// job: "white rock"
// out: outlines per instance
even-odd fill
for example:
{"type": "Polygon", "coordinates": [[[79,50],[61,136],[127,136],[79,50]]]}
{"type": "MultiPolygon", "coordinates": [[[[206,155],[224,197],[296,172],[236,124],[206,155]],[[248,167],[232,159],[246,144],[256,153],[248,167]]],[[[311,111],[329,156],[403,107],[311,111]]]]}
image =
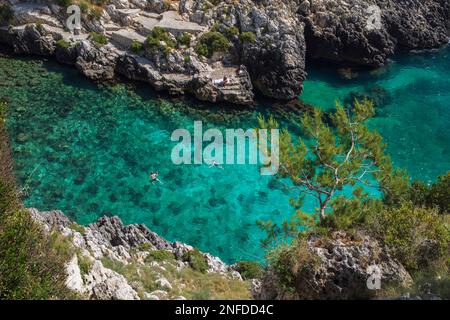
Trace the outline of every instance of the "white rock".
{"type": "Polygon", "coordinates": [[[72,290],[74,290],[80,293],[83,293],[84,287],[83,281],[78,263],[78,259],[76,254],[74,254],[73,258],[68,262],[66,266],[67,278],[65,283],[68,288],[72,290]]]}
{"type": "Polygon", "coordinates": [[[163,277],[159,277],[161,278],[158,278],[155,282],[160,286],[164,288],[167,288],[168,290],[172,290],[172,286],[170,282],[165,278],[163,277]]]}

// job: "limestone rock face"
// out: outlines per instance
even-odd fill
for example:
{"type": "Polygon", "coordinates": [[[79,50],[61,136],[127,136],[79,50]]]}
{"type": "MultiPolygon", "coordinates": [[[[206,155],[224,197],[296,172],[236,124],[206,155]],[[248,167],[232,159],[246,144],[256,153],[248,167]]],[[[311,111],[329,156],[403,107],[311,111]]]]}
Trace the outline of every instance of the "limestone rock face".
{"type": "Polygon", "coordinates": [[[445,0],[410,0],[406,1],[384,0],[327,0],[319,1],[303,0],[299,7],[299,14],[305,25],[305,37],[307,44],[307,53],[309,57],[367,66],[382,66],[387,60],[398,48],[419,49],[435,47],[445,44],[448,40],[450,3],[445,0]]]}
{"type": "Polygon", "coordinates": [[[104,267],[100,261],[95,260],[89,272],[85,277],[86,287],[88,291],[92,292],[91,296],[96,299],[101,300],[139,300],[139,297],[135,290],[129,285],[124,277],[116,272],[104,267]]]}
{"type": "MultiPolygon", "coordinates": [[[[102,262],[104,258],[127,265],[132,261],[144,265],[146,256],[153,250],[165,250],[170,252],[174,255],[176,269],[180,271],[185,268],[187,264],[184,260],[184,254],[195,249],[191,246],[180,242],[169,242],[143,225],[134,224],[125,226],[118,217],[103,217],[86,227],[79,226],[72,222],[60,211],[41,212],[31,207],[29,211],[33,219],[41,224],[45,232],[56,231],[69,238],[78,252],[66,265],[67,278],[66,283],[67,287],[91,299],[135,300],[140,298],[133,283],[128,283],[125,277],[115,271],[104,266],[102,262]]],[[[207,253],[201,253],[208,265],[207,273],[218,273],[225,277],[242,280],[242,278],[220,259],[207,253]]],[[[161,274],[155,280],[156,285],[168,291],[173,290],[173,284],[161,274]]],[[[154,299],[168,299],[168,292],[160,290],[145,294],[143,298],[154,299]]],[[[153,260],[151,264],[156,273],[165,265],[153,260]]]]}
{"type": "Polygon", "coordinates": [[[85,75],[89,78],[95,81],[109,81],[114,79],[115,75],[114,71],[115,71],[116,62],[119,56],[119,52],[112,46],[108,44],[99,48],[88,41],[82,41],[77,48],[78,52],[78,55],[76,63],[76,67],[85,75]]]}
{"type": "Polygon", "coordinates": [[[259,286],[255,286],[254,294],[257,299],[344,299],[371,297],[375,292],[369,289],[367,283],[374,272],[379,273],[382,289],[391,284],[407,287],[412,283],[412,279],[403,266],[391,257],[385,249],[381,247],[377,241],[365,235],[356,240],[342,232],[334,232],[329,240],[318,236],[311,236],[307,242],[309,252],[317,258],[318,264],[313,268],[305,268],[295,276],[295,293],[282,292],[278,276],[274,270],[269,270],[259,286]]]}
{"type": "Polygon", "coordinates": [[[13,45],[13,49],[15,53],[20,54],[32,54],[45,56],[52,55],[55,51],[55,40],[52,35],[47,32],[43,27],[38,27],[35,25],[27,25],[20,29],[15,33],[10,33],[9,38],[13,45]]]}
{"type": "Polygon", "coordinates": [[[173,95],[191,94],[201,100],[213,102],[228,102],[241,105],[250,105],[254,103],[254,89],[268,97],[283,100],[291,100],[300,94],[306,77],[305,58],[319,59],[349,66],[356,65],[375,67],[383,66],[398,49],[424,49],[438,47],[447,43],[450,32],[450,2],[446,0],[258,0],[226,0],[212,2],[208,0],[182,0],[170,3],[162,0],[112,0],[98,18],[92,19],[83,19],[81,29],[74,35],[64,29],[67,16],[63,7],[40,2],[24,2],[8,0],[12,5],[14,17],[11,27],[0,27],[0,42],[8,44],[17,54],[32,54],[55,57],[62,63],[74,65],[86,76],[96,81],[109,81],[120,75],[135,80],[147,82],[156,90],[163,90],[173,95]],[[226,53],[215,53],[212,58],[203,58],[194,50],[203,34],[211,31],[218,31],[227,36],[230,45],[226,53]],[[191,43],[169,48],[165,42],[161,40],[158,50],[146,48],[145,44],[146,38],[156,26],[163,28],[173,43],[186,32],[191,35],[191,43]],[[101,47],[87,41],[92,30],[102,34],[109,40],[109,44],[101,47]],[[216,85],[225,75],[231,76],[233,84],[225,86],[216,85]],[[136,41],[142,44],[141,52],[132,52],[129,45],[136,41]],[[69,42],[69,47],[59,47],[57,42],[62,39],[69,42]],[[239,78],[233,73],[240,71],[239,78]],[[230,68],[235,71],[226,73],[230,68]]]}
{"type": "Polygon", "coordinates": [[[304,25],[299,19],[293,7],[283,1],[261,1],[261,6],[256,6],[250,1],[240,1],[237,10],[237,18],[242,32],[253,32],[256,36],[256,42],[243,42],[242,47],[242,61],[249,69],[252,80],[257,89],[266,96],[282,100],[295,98],[302,90],[302,83],[306,77],[305,64],[306,43],[304,37],[304,25]]]}

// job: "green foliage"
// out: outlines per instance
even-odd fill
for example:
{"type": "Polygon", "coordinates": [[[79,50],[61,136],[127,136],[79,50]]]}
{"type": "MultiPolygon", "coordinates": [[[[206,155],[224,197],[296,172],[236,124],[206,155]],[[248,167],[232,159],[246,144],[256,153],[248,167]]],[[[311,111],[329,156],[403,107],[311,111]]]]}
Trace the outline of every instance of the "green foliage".
{"type": "Polygon", "coordinates": [[[133,40],[129,48],[130,50],[131,51],[135,53],[140,53],[144,48],[143,44],[140,42],[136,40],[133,40]]]}
{"type": "Polygon", "coordinates": [[[78,4],[78,5],[80,8],[81,13],[86,14],[89,12],[90,7],[90,3],[87,1],[80,1],[78,4]]]}
{"type": "Polygon", "coordinates": [[[445,221],[443,216],[438,214],[437,210],[424,208],[416,207],[410,202],[404,202],[398,207],[387,207],[379,211],[374,211],[372,215],[368,218],[368,229],[386,245],[390,248],[394,256],[409,270],[416,270],[420,268],[425,268],[432,260],[436,260],[448,254],[450,235],[448,225],[445,221]],[[435,248],[432,257],[425,255],[423,244],[429,241],[433,241],[435,248]]]}
{"type": "Polygon", "coordinates": [[[106,45],[108,42],[108,40],[106,36],[102,34],[96,32],[92,32],[90,33],[90,37],[96,44],[101,45],[106,45]]]}
{"type": "Polygon", "coordinates": [[[353,198],[349,199],[343,196],[340,196],[334,199],[331,205],[333,210],[333,214],[329,215],[324,223],[328,228],[335,230],[342,230],[354,234],[357,230],[365,227],[368,218],[375,212],[377,212],[383,209],[383,202],[379,199],[375,199],[363,191],[364,190],[360,187],[353,189],[353,198]]]}
{"type": "Polygon", "coordinates": [[[262,247],[269,247],[273,244],[278,245],[283,244],[290,238],[302,237],[311,232],[315,232],[322,233],[322,227],[317,224],[317,214],[308,214],[304,212],[299,208],[301,202],[296,204],[293,198],[290,203],[296,208],[295,214],[291,216],[290,220],[284,221],[281,226],[275,223],[271,220],[267,221],[258,220],[257,225],[267,234],[266,238],[261,241],[262,247]]]}
{"type": "MultiPolygon", "coordinates": [[[[334,113],[329,114],[331,125],[324,121],[324,117],[320,110],[315,109],[310,113],[304,113],[300,121],[304,137],[293,138],[287,129],[281,130],[279,146],[281,166],[279,172],[283,177],[290,178],[299,193],[298,200],[292,202],[299,208],[304,195],[309,194],[317,199],[319,217],[321,224],[326,218],[326,212],[334,196],[346,186],[352,187],[358,184],[372,185],[371,178],[382,179],[391,167],[390,159],[384,155],[384,148],[381,137],[377,132],[369,130],[363,123],[374,114],[373,103],[368,100],[359,101],[355,100],[352,110],[345,110],[338,102],[334,113]]],[[[279,128],[278,123],[272,118],[266,119],[259,117],[260,128],[267,129],[279,128]]]]}
{"type": "Polygon", "coordinates": [[[397,206],[406,201],[410,201],[417,206],[425,206],[429,208],[437,207],[441,213],[450,212],[450,171],[438,178],[437,182],[430,186],[420,181],[414,181],[411,185],[409,181],[410,179],[404,171],[396,170],[382,182],[384,193],[384,203],[389,206],[397,206]]]}
{"type": "Polygon", "coordinates": [[[209,50],[207,45],[205,44],[198,44],[195,49],[198,55],[201,56],[205,56],[205,57],[209,55],[209,50]]]}
{"type": "Polygon", "coordinates": [[[239,35],[239,29],[233,26],[231,27],[230,27],[226,29],[225,30],[225,34],[228,38],[232,38],[238,35],[239,35]]]}
{"type": "Polygon", "coordinates": [[[69,298],[73,295],[65,286],[65,262],[69,259],[71,254],[69,245],[55,233],[49,236],[45,235],[37,224],[31,220],[29,213],[21,208],[0,219],[0,299],[44,299],[69,298]]]}
{"type": "Polygon", "coordinates": [[[89,273],[90,269],[91,269],[92,265],[91,261],[86,257],[81,254],[82,253],[77,253],[78,265],[79,266],[81,275],[83,276],[89,273]]]}
{"type": "Polygon", "coordinates": [[[241,261],[236,264],[235,269],[240,273],[244,280],[251,279],[259,278],[263,275],[263,270],[262,266],[258,263],[250,261],[241,261]]]}
{"type": "Polygon", "coordinates": [[[164,261],[173,260],[174,258],[174,256],[172,252],[165,250],[153,250],[152,252],[151,250],[145,260],[146,262],[155,261],[164,261]]]}
{"type": "Polygon", "coordinates": [[[140,244],[137,248],[138,250],[143,251],[149,251],[153,249],[153,245],[150,243],[144,243],[140,244]]]}
{"type": "Polygon", "coordinates": [[[305,239],[295,239],[291,245],[281,245],[270,251],[267,258],[270,265],[278,276],[282,289],[288,292],[294,292],[296,282],[299,277],[311,277],[314,272],[320,263],[319,258],[308,250],[308,246],[305,239]]]}
{"type": "Polygon", "coordinates": [[[193,269],[202,273],[206,273],[209,267],[206,259],[201,252],[197,249],[192,249],[194,250],[188,251],[183,255],[183,261],[184,261],[188,262],[192,269],[193,269]]]}
{"type": "Polygon", "coordinates": [[[243,32],[240,36],[240,40],[244,43],[255,43],[256,41],[256,34],[252,32],[243,32]]]}
{"type": "Polygon", "coordinates": [[[80,234],[84,235],[86,231],[85,227],[74,222],[72,222],[69,227],[73,230],[80,233],[80,234]]]}
{"type": "Polygon", "coordinates": [[[154,49],[158,48],[160,45],[160,40],[157,39],[150,36],[148,38],[147,36],[147,41],[146,43],[148,48],[153,50],[154,49]]]}
{"type": "Polygon", "coordinates": [[[9,3],[2,3],[4,4],[0,4],[0,25],[3,24],[7,24],[13,20],[14,14],[11,7],[9,3]]]}
{"type": "Polygon", "coordinates": [[[162,45],[161,42],[165,43],[164,49],[166,55],[171,51],[169,50],[176,47],[176,41],[172,40],[168,33],[164,29],[159,27],[155,27],[147,38],[147,48],[148,48],[153,51],[157,49],[162,45]]]}
{"type": "Polygon", "coordinates": [[[56,45],[61,48],[66,49],[70,48],[71,44],[71,43],[63,39],[61,39],[56,42],[56,45]]]}
{"type": "Polygon", "coordinates": [[[73,0],[57,0],[57,4],[64,7],[67,7],[73,4],[73,0]]]}
{"type": "Polygon", "coordinates": [[[185,32],[182,36],[179,36],[177,40],[179,44],[184,45],[182,46],[190,47],[191,42],[191,38],[192,38],[190,34],[185,32]]]}
{"type": "Polygon", "coordinates": [[[90,20],[94,20],[99,21],[101,18],[103,14],[103,9],[98,7],[92,6],[89,9],[87,16],[88,19],[90,20]]]}
{"type": "Polygon", "coordinates": [[[202,35],[196,47],[196,53],[202,56],[210,57],[216,52],[226,52],[229,48],[231,44],[229,40],[221,33],[216,31],[212,31],[202,35]]]}
{"type": "Polygon", "coordinates": [[[450,213],[450,171],[445,174],[439,177],[437,182],[431,186],[431,188],[427,198],[427,202],[428,206],[437,206],[441,213],[450,213]]]}

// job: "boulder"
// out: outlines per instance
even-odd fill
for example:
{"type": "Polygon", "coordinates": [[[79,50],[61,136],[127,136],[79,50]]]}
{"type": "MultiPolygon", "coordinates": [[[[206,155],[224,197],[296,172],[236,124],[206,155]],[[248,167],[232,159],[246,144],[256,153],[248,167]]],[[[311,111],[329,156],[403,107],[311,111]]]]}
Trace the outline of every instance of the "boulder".
{"type": "Polygon", "coordinates": [[[260,299],[337,299],[368,298],[374,296],[376,287],[368,285],[374,272],[379,276],[381,288],[385,288],[390,285],[405,287],[412,285],[412,278],[403,266],[389,255],[386,249],[381,246],[378,241],[368,236],[362,235],[353,237],[341,232],[334,232],[328,239],[317,235],[309,237],[306,242],[307,251],[314,263],[306,264],[304,260],[298,271],[293,273],[294,292],[284,291],[279,275],[274,269],[269,268],[264,277],[261,284],[255,285],[253,289],[255,298],[260,299]]]}

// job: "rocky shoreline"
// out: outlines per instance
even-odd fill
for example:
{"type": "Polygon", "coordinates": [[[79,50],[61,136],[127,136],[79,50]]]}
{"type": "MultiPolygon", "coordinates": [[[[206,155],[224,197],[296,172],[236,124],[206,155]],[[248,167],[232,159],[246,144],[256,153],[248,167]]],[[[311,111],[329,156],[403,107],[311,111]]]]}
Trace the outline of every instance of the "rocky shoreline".
{"type": "Polygon", "coordinates": [[[187,257],[189,252],[198,252],[199,256],[205,261],[207,268],[203,271],[207,274],[216,274],[223,278],[242,283],[243,288],[245,285],[241,276],[234,267],[226,264],[219,258],[206,253],[201,253],[189,245],[179,242],[169,242],[143,225],[124,225],[118,217],[102,217],[95,222],[85,227],[72,222],[60,211],[43,212],[30,207],[29,212],[33,219],[41,224],[47,233],[56,232],[65,237],[76,250],[66,269],[68,276],[65,285],[87,299],[112,300],[131,300],[148,299],[155,300],[166,299],[185,300],[184,296],[170,294],[183,288],[183,283],[169,280],[166,273],[170,268],[174,268],[174,272],[178,273],[185,269],[191,268],[191,263],[187,257]],[[153,282],[157,289],[147,293],[138,281],[129,282],[122,274],[107,267],[105,263],[113,265],[130,266],[139,273],[139,269],[149,267],[152,272],[153,282]],[[152,253],[164,256],[164,259],[149,259],[156,255],[152,253]]]}
{"type": "MultiPolygon", "coordinates": [[[[186,286],[192,285],[193,280],[182,276],[183,272],[198,274],[194,286],[201,286],[201,282],[211,281],[208,276],[216,277],[214,281],[221,282],[231,299],[255,299],[259,300],[288,299],[330,299],[375,298],[377,291],[369,288],[367,284],[371,275],[369,266],[375,266],[380,273],[380,278],[384,289],[390,285],[408,289],[412,284],[413,280],[403,265],[391,257],[388,250],[372,237],[363,234],[349,235],[344,232],[335,232],[329,237],[311,235],[305,243],[305,257],[310,256],[314,262],[312,266],[305,259],[302,271],[293,277],[295,291],[285,289],[285,285],[279,274],[269,265],[263,268],[259,274],[250,277],[238,264],[229,266],[217,257],[201,252],[189,245],[179,242],[169,242],[143,225],[136,224],[124,225],[118,217],[103,217],[88,226],[82,226],[71,221],[60,211],[43,212],[30,207],[30,216],[41,225],[46,233],[60,234],[76,251],[66,265],[66,287],[78,293],[82,299],[111,300],[138,300],[142,299],[157,300],[179,300],[192,299],[191,295],[185,298],[186,286]],[[205,269],[200,272],[196,267],[192,252],[205,262],[205,269]],[[235,292],[225,288],[230,283],[235,292]]],[[[409,299],[409,296],[395,298],[409,299]]]]}
{"type": "Polygon", "coordinates": [[[68,16],[64,7],[59,6],[57,1],[33,1],[1,0],[0,4],[9,6],[12,16],[0,29],[0,42],[12,48],[15,53],[55,57],[59,62],[74,66],[90,79],[101,82],[114,80],[119,76],[148,83],[154,89],[176,95],[190,94],[203,101],[218,102],[222,101],[240,105],[253,105],[256,91],[268,97],[283,100],[291,100],[301,93],[306,74],[306,58],[317,59],[339,64],[375,67],[383,66],[398,49],[426,49],[439,47],[447,43],[450,32],[450,3],[445,0],[410,1],[378,0],[324,0],[320,1],[298,0],[254,1],[250,0],[232,1],[185,0],[165,2],[161,0],[111,0],[101,8],[88,9],[82,16],[82,28],[72,33],[64,26],[68,16]],[[377,28],[368,28],[369,6],[377,5],[381,10],[381,25],[377,28]],[[211,50],[220,45],[220,49],[206,55],[205,50],[211,50]],[[220,83],[225,75],[229,80],[226,85],[220,83]],[[95,39],[99,34],[104,42],[100,44],[95,39]]]}

